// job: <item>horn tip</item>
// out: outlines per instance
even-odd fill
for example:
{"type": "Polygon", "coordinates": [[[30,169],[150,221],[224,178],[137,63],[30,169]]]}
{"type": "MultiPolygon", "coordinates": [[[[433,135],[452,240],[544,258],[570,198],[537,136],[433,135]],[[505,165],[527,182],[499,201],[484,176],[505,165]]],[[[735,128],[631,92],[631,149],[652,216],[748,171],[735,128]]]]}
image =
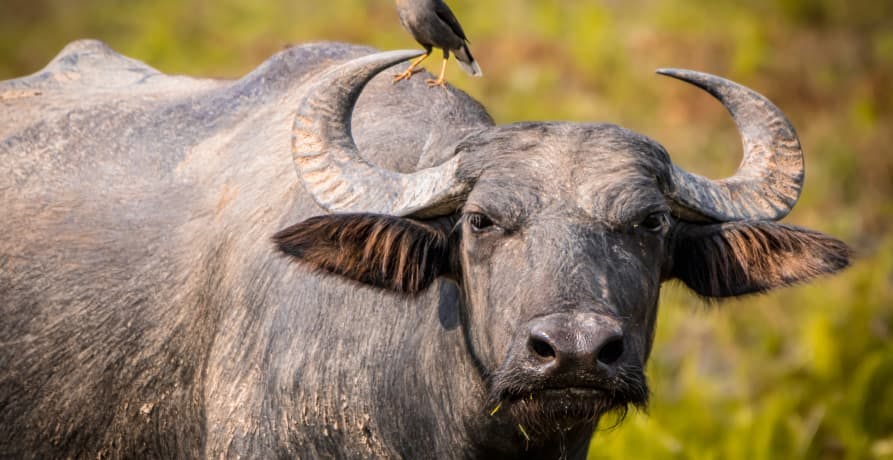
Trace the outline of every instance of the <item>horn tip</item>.
{"type": "Polygon", "coordinates": [[[660,68],[655,71],[657,74],[674,78],[685,81],[690,81],[703,79],[707,74],[691,70],[674,68],[660,68]]]}
{"type": "Polygon", "coordinates": [[[339,67],[335,68],[334,72],[338,72],[346,68],[359,69],[366,68],[373,73],[377,73],[385,68],[422,55],[425,51],[417,50],[394,50],[374,53],[367,55],[345,62],[339,67]]]}
{"type": "Polygon", "coordinates": [[[718,99],[723,100],[723,89],[732,86],[738,86],[723,78],[710,74],[686,69],[666,68],[661,68],[656,71],[656,73],[682,81],[703,89],[718,99]]]}
{"type": "Polygon", "coordinates": [[[367,56],[370,59],[397,63],[412,59],[424,54],[424,51],[420,50],[413,50],[405,49],[403,50],[396,50],[380,52],[367,56]]]}

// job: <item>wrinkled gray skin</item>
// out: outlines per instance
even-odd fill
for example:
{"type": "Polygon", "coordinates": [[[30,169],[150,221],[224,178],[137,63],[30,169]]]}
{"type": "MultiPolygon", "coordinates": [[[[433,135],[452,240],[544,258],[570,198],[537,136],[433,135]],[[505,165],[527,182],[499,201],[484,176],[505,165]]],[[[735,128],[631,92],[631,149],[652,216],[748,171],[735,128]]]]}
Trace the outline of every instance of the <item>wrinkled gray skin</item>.
{"type": "MultiPolygon", "coordinates": [[[[371,80],[353,110],[353,137],[364,157],[377,166],[404,173],[439,164],[456,153],[464,157],[458,174],[474,177],[458,209],[417,220],[428,226],[444,220],[451,226],[449,259],[436,282],[416,294],[394,293],[309,268],[311,264],[280,254],[269,239],[276,231],[325,212],[296,178],[290,151],[294,111],[307,94],[303,84],[326,69],[372,50],[340,44],[305,45],[284,51],[241,80],[229,81],[167,76],[91,41],[71,43],[43,72],[0,84],[0,300],[0,457],[59,457],[444,458],[582,458],[600,410],[575,419],[575,400],[614,407],[645,402],[639,392],[607,405],[605,395],[624,385],[644,385],[642,370],[651,346],[660,282],[678,276],[679,244],[732,226],[684,223],[667,200],[675,172],[664,149],[650,139],[612,125],[536,123],[496,127],[482,107],[459,91],[429,91],[420,80],[393,86],[387,73],[371,80]],[[622,354],[607,358],[599,350],[596,368],[581,364],[553,375],[547,353],[532,346],[531,337],[544,337],[560,352],[564,340],[601,341],[606,331],[622,337],[622,354]],[[477,230],[473,216],[484,214],[498,224],[477,230]],[[525,400],[544,404],[543,412],[525,412],[525,400]],[[544,336],[536,336],[543,317],[551,318],[544,336]],[[488,413],[500,399],[504,404],[493,416],[488,413]],[[501,381],[516,384],[493,393],[501,381]],[[528,442],[517,424],[528,427],[528,442]]],[[[788,247],[786,255],[812,261],[809,267],[788,267],[780,281],[709,294],[718,296],[763,290],[845,267],[845,245],[835,250],[788,247]]]]}

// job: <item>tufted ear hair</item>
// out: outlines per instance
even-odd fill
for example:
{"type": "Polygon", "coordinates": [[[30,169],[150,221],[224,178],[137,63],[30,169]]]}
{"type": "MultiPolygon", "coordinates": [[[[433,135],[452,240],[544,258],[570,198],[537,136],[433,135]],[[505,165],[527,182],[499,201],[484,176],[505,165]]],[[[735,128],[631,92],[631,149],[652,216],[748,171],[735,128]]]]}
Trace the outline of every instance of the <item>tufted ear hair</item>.
{"type": "Polygon", "coordinates": [[[314,217],[284,229],[273,236],[273,241],[283,253],[311,266],[367,284],[399,292],[416,293],[428,287],[437,276],[447,273],[450,267],[448,247],[448,225],[430,225],[416,220],[385,215],[365,214],[341,214],[314,217]]]}
{"type": "Polygon", "coordinates": [[[743,221],[708,225],[699,225],[680,223],[676,235],[671,276],[679,279],[700,295],[708,297],[725,297],[765,291],[842,270],[850,264],[851,251],[845,243],[824,234],[806,229],[765,221],[743,221]]]}

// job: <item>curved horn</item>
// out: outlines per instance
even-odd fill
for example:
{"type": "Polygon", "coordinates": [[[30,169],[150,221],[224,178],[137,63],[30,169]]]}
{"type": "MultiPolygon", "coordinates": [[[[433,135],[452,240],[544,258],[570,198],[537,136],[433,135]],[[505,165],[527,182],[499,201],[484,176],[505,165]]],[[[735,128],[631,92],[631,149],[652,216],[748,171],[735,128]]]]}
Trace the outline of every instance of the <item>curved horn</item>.
{"type": "Polygon", "coordinates": [[[467,185],[456,179],[459,157],[454,157],[441,165],[408,174],[404,174],[376,167],[362,158],[351,134],[351,117],[354,106],[363,88],[376,74],[395,64],[422,54],[418,51],[393,51],[368,55],[339,65],[325,72],[309,84],[297,110],[293,127],[292,148],[293,158],[298,174],[307,189],[321,207],[332,212],[364,212],[397,215],[438,215],[442,211],[455,209],[457,200],[467,191],[467,185]]]}
{"type": "Polygon", "coordinates": [[[687,212],[721,221],[748,220],[779,220],[789,213],[799,197],[804,177],[804,162],[799,140],[791,123],[778,108],[763,96],[743,86],[716,76],[687,70],[661,69],[657,73],[682,80],[704,89],[720,101],[731,114],[741,135],[744,148],[744,156],[735,174],[728,178],[714,181],[673,166],[672,174],[676,190],[671,198],[687,212]]]}

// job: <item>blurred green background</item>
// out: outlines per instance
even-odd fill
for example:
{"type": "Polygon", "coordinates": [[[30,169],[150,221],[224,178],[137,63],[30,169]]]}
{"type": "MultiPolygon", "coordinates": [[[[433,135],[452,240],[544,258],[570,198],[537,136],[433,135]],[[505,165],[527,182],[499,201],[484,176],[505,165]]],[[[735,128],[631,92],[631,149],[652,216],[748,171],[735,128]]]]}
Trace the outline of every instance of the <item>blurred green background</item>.
{"type": "MultiPolygon", "coordinates": [[[[651,1],[647,0],[450,0],[486,76],[480,80],[467,77],[451,62],[448,79],[483,102],[499,123],[529,120],[611,121],[641,132],[662,142],[682,167],[714,178],[732,174],[740,158],[739,136],[722,106],[692,87],[652,74],[658,67],[682,67],[723,75],[762,92],[783,109],[798,129],[807,159],[806,185],[799,205],[785,222],[825,231],[849,242],[858,253],[855,265],[841,275],[763,295],[709,305],[674,283],[664,287],[655,349],[648,370],[654,396],[649,413],[633,413],[617,428],[601,428],[591,445],[590,458],[781,459],[893,459],[893,120],[893,2],[870,0],[651,1]]],[[[104,40],[117,50],[169,73],[239,77],[290,43],[324,40],[348,41],[388,49],[417,47],[399,25],[392,0],[0,0],[0,80],[31,73],[45,65],[68,41],[88,37],[104,40]]]]}

